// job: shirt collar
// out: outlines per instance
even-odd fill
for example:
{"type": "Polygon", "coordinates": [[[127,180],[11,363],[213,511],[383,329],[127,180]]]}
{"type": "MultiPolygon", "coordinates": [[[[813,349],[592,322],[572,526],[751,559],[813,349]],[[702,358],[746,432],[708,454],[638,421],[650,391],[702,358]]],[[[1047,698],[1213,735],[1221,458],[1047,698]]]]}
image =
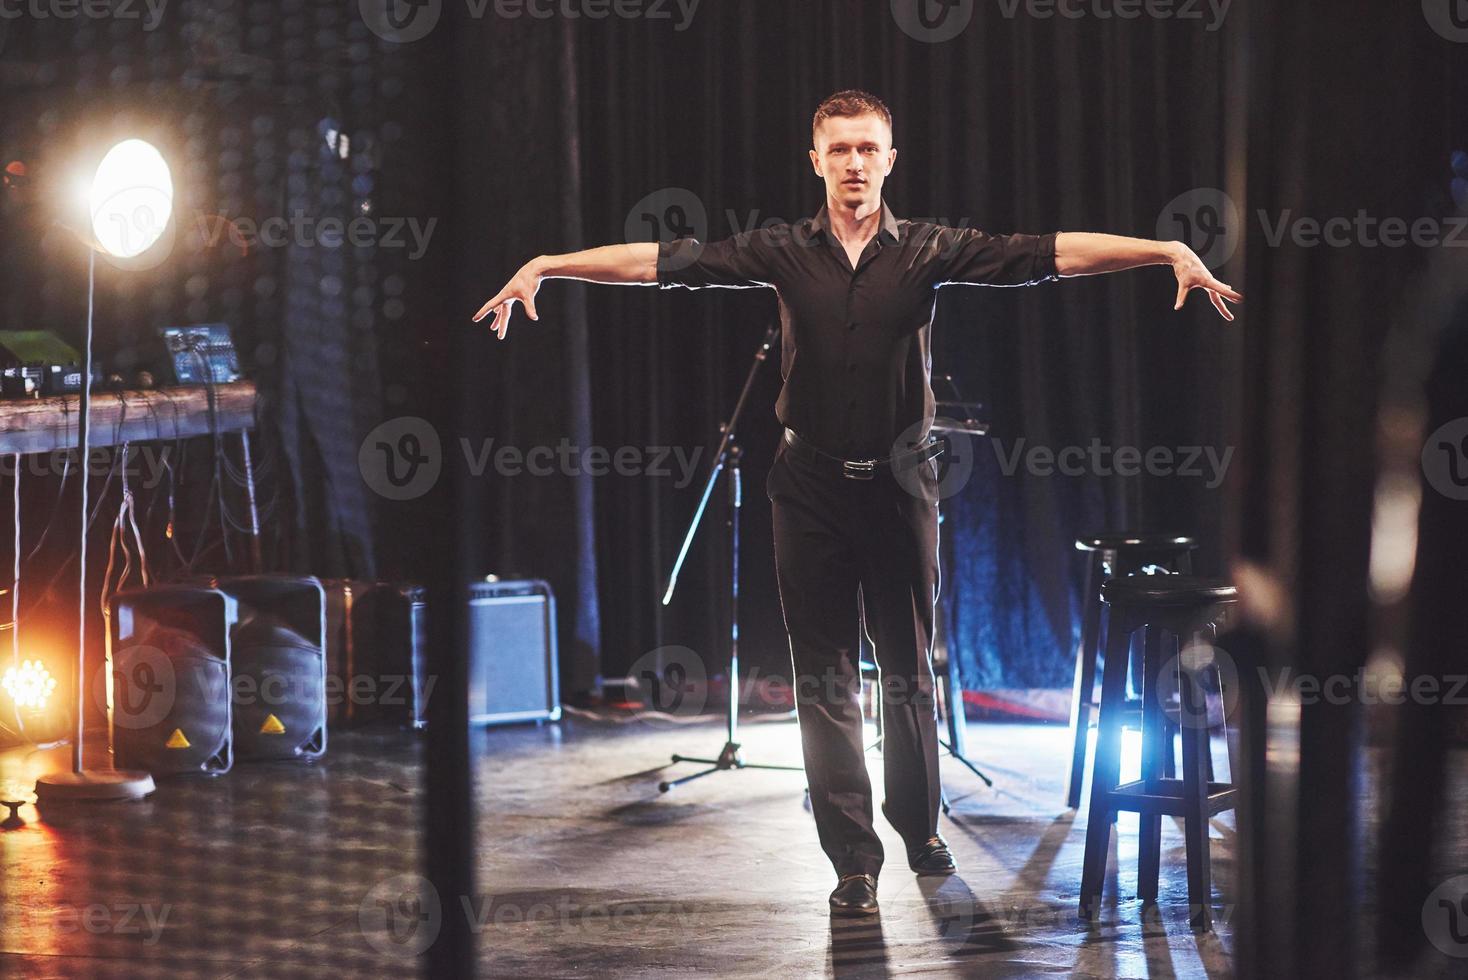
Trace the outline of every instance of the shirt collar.
{"type": "MultiPolygon", "coordinates": [[[[881,205],[881,217],[877,236],[879,240],[885,239],[887,243],[896,244],[900,239],[898,221],[884,200],[881,205]]],[[[823,205],[812,220],[811,225],[812,232],[829,236],[830,228],[830,221],[827,207],[823,205]]]]}

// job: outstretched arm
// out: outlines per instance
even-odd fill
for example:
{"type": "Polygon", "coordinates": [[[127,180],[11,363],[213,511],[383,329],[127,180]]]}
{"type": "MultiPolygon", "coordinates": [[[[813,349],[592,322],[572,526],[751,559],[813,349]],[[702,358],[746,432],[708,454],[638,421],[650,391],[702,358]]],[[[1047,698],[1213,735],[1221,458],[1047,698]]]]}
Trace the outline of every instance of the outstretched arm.
{"type": "Polygon", "coordinates": [[[562,255],[540,256],[527,262],[504,287],[474,315],[473,322],[479,322],[492,310],[496,313],[492,326],[500,340],[506,336],[513,304],[517,301],[523,303],[530,318],[538,320],[534,299],[541,282],[548,278],[568,278],[607,284],[656,284],[658,244],[654,242],[611,245],[562,255]]]}
{"type": "Polygon", "coordinates": [[[1193,251],[1182,242],[1161,242],[1103,234],[1063,232],[1056,236],[1055,259],[1056,270],[1060,276],[1075,276],[1120,271],[1146,265],[1171,265],[1179,285],[1174,309],[1181,309],[1189,291],[1201,287],[1222,316],[1229,321],[1235,319],[1224,301],[1243,302],[1242,294],[1216,279],[1193,251]]]}

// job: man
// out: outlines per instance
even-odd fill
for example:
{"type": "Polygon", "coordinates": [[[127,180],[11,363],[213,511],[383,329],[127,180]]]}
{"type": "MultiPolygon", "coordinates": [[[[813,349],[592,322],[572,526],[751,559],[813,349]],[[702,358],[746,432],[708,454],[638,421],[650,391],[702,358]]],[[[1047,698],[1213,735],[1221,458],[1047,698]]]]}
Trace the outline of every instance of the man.
{"type": "Polygon", "coordinates": [[[1087,233],[1001,236],[897,219],[882,201],[882,185],[896,162],[890,111],[877,97],[849,89],[825,99],[814,115],[811,165],[825,183],[826,205],[812,218],[703,245],[695,241],[617,245],[530,260],[474,317],[477,322],[494,310],[493,328],[503,340],[516,301],[534,321],[536,291],[546,277],[670,287],[775,287],[783,329],[782,388],[775,410],[786,431],[765,486],[772,502],[777,579],[792,654],[805,765],[819,838],[839,877],[830,908],[838,915],[873,914],[883,849],[873,827],[872,800],[862,741],[857,630],[864,621],[881,669],[884,724],[885,815],[905,841],[909,867],[919,875],[951,874],[955,863],[937,828],[940,794],[931,651],[937,585],[937,442],[927,435],[935,407],[929,380],[929,341],[937,288],[948,283],[1015,285],[1158,264],[1171,264],[1177,277],[1176,310],[1191,289],[1203,289],[1224,319],[1234,319],[1224,300],[1241,302],[1241,295],[1216,279],[1186,245],[1087,233]]]}

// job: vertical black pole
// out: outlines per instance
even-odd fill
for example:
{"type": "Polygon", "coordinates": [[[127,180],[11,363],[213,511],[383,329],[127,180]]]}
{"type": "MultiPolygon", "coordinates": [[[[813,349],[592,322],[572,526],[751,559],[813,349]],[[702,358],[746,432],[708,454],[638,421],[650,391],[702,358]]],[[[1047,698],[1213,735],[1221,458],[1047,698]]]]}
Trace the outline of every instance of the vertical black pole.
{"type": "MultiPolygon", "coordinates": [[[[490,531],[484,509],[474,507],[469,477],[454,453],[469,425],[471,399],[483,396],[485,364],[472,342],[484,336],[468,324],[467,313],[453,305],[452,267],[446,261],[427,271],[421,296],[429,317],[434,318],[434,354],[427,387],[429,420],[440,439],[442,473],[433,491],[418,499],[432,559],[424,583],[427,588],[427,667],[437,681],[428,704],[425,747],[426,795],[423,834],[426,874],[440,902],[441,930],[423,958],[424,975],[435,980],[475,976],[476,943],[465,908],[478,885],[474,860],[473,786],[467,700],[468,653],[467,588],[470,578],[484,576],[490,531]]],[[[443,255],[460,255],[474,230],[445,219],[443,255]]],[[[451,160],[451,149],[462,144],[463,136],[451,123],[438,146],[425,148],[425,160],[451,160]]],[[[417,53],[431,60],[449,60],[456,31],[441,28],[433,34],[434,47],[417,53]]],[[[455,73],[437,74],[442,105],[452,105],[462,80],[455,73]]],[[[447,197],[439,196],[435,206],[449,208],[447,197]]]]}
{"type": "Polygon", "coordinates": [[[729,596],[729,639],[730,645],[729,670],[728,743],[737,745],[739,701],[738,615],[739,579],[739,523],[742,500],[741,462],[742,450],[731,437],[726,468],[729,496],[727,518],[730,574],[731,578],[729,596]]]}
{"type": "MultiPolygon", "coordinates": [[[[437,895],[441,917],[440,933],[427,952],[426,975],[436,978],[472,977],[474,949],[464,902],[474,887],[470,753],[468,744],[466,587],[471,557],[468,540],[477,521],[465,511],[465,488],[448,455],[438,491],[424,498],[428,535],[437,556],[428,576],[428,669],[437,682],[427,705],[425,850],[427,877],[437,895]]],[[[446,454],[457,442],[461,379],[453,376],[434,399],[434,424],[446,454]]],[[[464,332],[453,332],[448,343],[456,350],[450,364],[466,364],[469,360],[461,349],[464,332]]]]}
{"type": "Polygon", "coordinates": [[[84,769],[83,742],[87,701],[86,696],[87,568],[89,421],[95,288],[95,249],[88,248],[88,285],[87,318],[78,418],[78,442],[80,458],[80,519],[78,565],[78,642],[75,699],[76,716],[73,743],[73,771],[79,773],[84,769]]]}

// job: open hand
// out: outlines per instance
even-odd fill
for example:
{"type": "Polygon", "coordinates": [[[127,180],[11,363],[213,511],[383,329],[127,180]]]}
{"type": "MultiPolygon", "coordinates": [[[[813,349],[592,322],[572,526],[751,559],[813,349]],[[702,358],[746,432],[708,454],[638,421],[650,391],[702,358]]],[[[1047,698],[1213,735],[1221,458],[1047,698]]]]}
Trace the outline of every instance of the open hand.
{"type": "Polygon", "coordinates": [[[1204,289],[1213,305],[1225,320],[1231,321],[1235,319],[1224,300],[1240,304],[1243,300],[1242,294],[1214,277],[1198,256],[1186,244],[1175,242],[1178,253],[1172,264],[1178,283],[1178,289],[1174,310],[1181,310],[1189,291],[1195,288],[1204,289]]]}
{"type": "Polygon", "coordinates": [[[533,320],[538,320],[534,299],[542,279],[533,261],[523,266],[507,284],[474,315],[473,322],[480,322],[492,309],[496,314],[491,326],[501,341],[507,334],[513,304],[518,301],[524,304],[526,313],[533,320]]]}

